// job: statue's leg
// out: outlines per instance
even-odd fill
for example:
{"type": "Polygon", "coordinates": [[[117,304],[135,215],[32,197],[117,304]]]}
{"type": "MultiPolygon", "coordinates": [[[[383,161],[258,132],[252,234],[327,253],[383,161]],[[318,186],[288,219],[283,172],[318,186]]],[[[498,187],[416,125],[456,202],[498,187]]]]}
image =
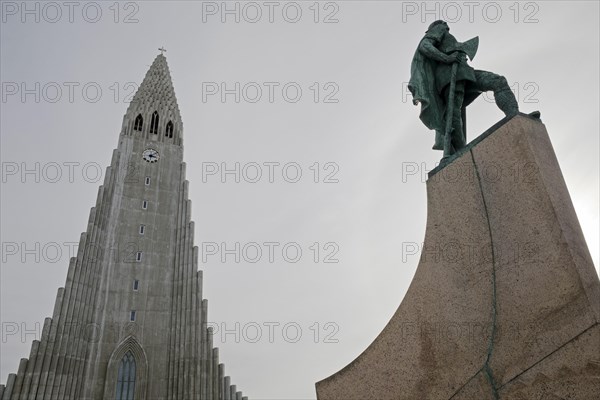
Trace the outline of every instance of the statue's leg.
{"type": "Polygon", "coordinates": [[[483,92],[486,91],[493,91],[494,93],[495,101],[500,110],[507,116],[515,116],[519,111],[517,101],[505,77],[491,72],[479,70],[475,70],[476,82],[473,83],[474,88],[483,92]]]}
{"type": "Polygon", "coordinates": [[[432,149],[435,150],[443,150],[444,148],[443,139],[444,135],[443,131],[436,130],[435,133],[434,145],[433,145],[432,149]]]}
{"type": "Polygon", "coordinates": [[[465,90],[465,85],[464,81],[456,81],[453,112],[452,121],[453,127],[452,140],[452,144],[455,151],[462,149],[466,146],[463,128],[463,122],[462,118],[463,116],[462,107],[464,98],[465,90]]]}

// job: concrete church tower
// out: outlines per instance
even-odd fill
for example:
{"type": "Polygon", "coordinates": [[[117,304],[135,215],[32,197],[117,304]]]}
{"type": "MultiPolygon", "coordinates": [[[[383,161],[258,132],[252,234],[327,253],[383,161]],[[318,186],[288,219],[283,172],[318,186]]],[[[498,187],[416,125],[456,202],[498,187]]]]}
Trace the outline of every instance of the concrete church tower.
{"type": "Polygon", "coordinates": [[[212,346],[212,332],[207,326],[207,301],[202,298],[202,272],[198,270],[198,249],[194,245],[194,227],[183,160],[182,123],[166,59],[161,53],[153,62],[124,117],[119,143],[98,193],[96,205],[91,210],[86,232],[81,235],[77,257],[71,258],[65,287],[59,289],[52,317],[45,320],[41,339],[33,342],[29,359],[21,359],[17,374],[9,375],[6,386],[0,386],[0,399],[146,400],[171,399],[242,400],[242,395],[224,374],[224,365],[219,363],[218,349],[212,346]]]}

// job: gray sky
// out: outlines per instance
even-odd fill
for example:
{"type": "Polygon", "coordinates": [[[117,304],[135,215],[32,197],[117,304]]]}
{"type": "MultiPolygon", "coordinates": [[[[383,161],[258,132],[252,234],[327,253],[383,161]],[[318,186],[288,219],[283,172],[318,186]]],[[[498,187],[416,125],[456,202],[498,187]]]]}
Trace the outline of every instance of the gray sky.
{"type": "MultiPolygon", "coordinates": [[[[516,93],[522,112],[540,110],[560,163],[595,264],[599,265],[599,8],[595,1],[433,3],[388,1],[274,2],[271,10],[263,3],[238,2],[239,18],[223,13],[221,2],[163,1],[77,3],[71,10],[28,1],[32,14],[27,14],[19,2],[2,1],[1,33],[2,116],[1,121],[2,190],[1,345],[0,382],[17,369],[19,358],[28,356],[36,325],[51,314],[57,288],[65,283],[70,246],[78,241],[96,197],[98,187],[115,148],[127,102],[161,47],[165,46],[184,125],[185,158],[196,225],[196,245],[205,250],[204,296],[209,299],[209,320],[233,333],[215,338],[228,373],[241,391],[255,399],[315,399],[314,383],[346,366],[372,342],[398,307],[416,269],[419,256],[410,251],[423,240],[426,215],[425,171],[433,168],[442,154],[431,150],[434,135],[423,126],[406,90],[413,53],[428,24],[439,17],[449,21],[452,33],[461,41],[480,35],[480,48],[472,66],[505,75],[516,93]],[[213,167],[233,169],[240,163],[240,183],[233,175],[207,174],[213,167]],[[222,242],[230,249],[240,242],[240,263],[231,254],[221,261],[222,242]],[[271,263],[265,242],[278,242],[271,263]],[[256,242],[264,253],[256,263],[249,263],[256,251],[256,242]],[[303,251],[299,261],[291,263],[297,246],[303,251]],[[21,175],[22,170],[39,168],[39,174],[21,175]],[[257,163],[262,169],[262,177],[254,184],[257,163]],[[221,84],[232,91],[221,100],[221,84]],[[274,168],[273,182],[269,181],[269,164],[274,168]],[[292,183],[299,168],[302,174],[297,183],[292,183]],[[235,101],[235,82],[241,100],[235,101]]],[[[468,110],[469,140],[503,117],[489,97],[478,99],[468,110]]]]}

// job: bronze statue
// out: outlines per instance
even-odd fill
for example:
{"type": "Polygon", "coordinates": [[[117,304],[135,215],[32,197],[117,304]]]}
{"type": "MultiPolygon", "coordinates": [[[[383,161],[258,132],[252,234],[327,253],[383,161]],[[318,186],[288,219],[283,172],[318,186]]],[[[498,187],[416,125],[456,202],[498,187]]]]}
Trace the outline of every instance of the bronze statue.
{"type": "MultiPolygon", "coordinates": [[[[435,142],[432,149],[444,150],[444,159],[466,146],[465,117],[465,108],[484,91],[493,91],[497,106],[509,117],[519,113],[518,104],[513,93],[504,77],[488,71],[476,70],[467,64],[467,55],[471,61],[478,49],[478,36],[464,43],[458,42],[454,36],[449,33],[449,27],[445,21],[437,20],[429,26],[414,55],[411,67],[411,76],[408,87],[412,94],[414,105],[421,103],[420,119],[430,129],[435,130],[435,142]]],[[[537,111],[533,116],[540,117],[537,111]]]]}

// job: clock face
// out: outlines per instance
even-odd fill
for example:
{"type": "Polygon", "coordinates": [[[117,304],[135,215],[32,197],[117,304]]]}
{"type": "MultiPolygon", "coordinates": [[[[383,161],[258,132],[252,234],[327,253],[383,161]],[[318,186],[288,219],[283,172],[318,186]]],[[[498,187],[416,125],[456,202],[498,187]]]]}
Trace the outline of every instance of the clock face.
{"type": "Polygon", "coordinates": [[[144,150],[142,154],[142,158],[146,161],[150,163],[154,163],[158,161],[160,157],[158,151],[149,148],[149,149],[144,150]]]}

